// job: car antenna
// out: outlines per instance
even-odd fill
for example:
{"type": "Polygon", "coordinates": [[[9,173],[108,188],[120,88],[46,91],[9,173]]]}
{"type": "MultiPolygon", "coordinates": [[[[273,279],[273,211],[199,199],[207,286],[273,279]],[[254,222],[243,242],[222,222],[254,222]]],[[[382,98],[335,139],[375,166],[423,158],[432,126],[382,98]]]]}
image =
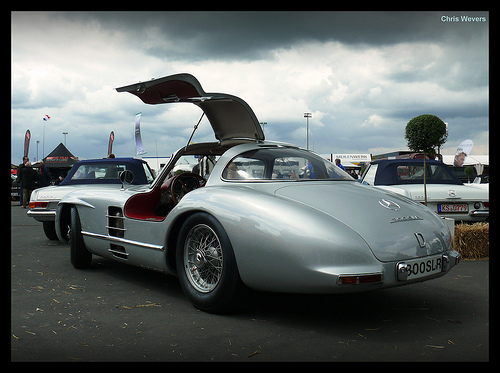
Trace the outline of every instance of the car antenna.
{"type": "Polygon", "coordinates": [[[186,150],[190,143],[192,138],[193,138],[194,134],[198,127],[201,121],[202,120],[205,113],[203,112],[198,122],[194,127],[193,131],[185,147],[185,151],[186,150]]]}

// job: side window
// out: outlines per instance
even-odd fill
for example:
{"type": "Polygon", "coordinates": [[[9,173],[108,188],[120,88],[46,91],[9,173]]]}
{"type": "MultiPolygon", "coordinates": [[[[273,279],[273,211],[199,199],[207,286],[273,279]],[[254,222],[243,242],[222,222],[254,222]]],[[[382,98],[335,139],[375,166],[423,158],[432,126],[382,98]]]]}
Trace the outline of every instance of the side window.
{"type": "Polygon", "coordinates": [[[370,165],[364,176],[363,181],[363,183],[365,183],[369,185],[374,185],[374,181],[376,172],[378,165],[379,164],[372,164],[374,165],[370,165]]]}
{"type": "Polygon", "coordinates": [[[306,165],[308,164],[307,160],[300,157],[282,157],[274,159],[274,164],[272,172],[272,179],[289,180],[299,179],[300,175],[304,176],[306,173],[306,165]]]}
{"type": "Polygon", "coordinates": [[[223,173],[223,178],[229,180],[241,180],[260,179],[264,178],[265,165],[263,161],[255,159],[243,157],[240,156],[234,159],[230,162],[226,168],[223,173]]]}
{"type": "Polygon", "coordinates": [[[154,175],[153,175],[152,171],[146,163],[143,163],[143,168],[146,176],[147,182],[147,183],[151,183],[154,179],[154,175]]]}

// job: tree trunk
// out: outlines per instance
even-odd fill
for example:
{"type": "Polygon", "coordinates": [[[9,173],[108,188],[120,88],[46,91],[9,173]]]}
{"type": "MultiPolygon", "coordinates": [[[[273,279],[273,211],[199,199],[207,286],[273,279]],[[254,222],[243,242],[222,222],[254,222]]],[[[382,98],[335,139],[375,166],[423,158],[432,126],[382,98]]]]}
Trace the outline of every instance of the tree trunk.
{"type": "Polygon", "coordinates": [[[426,154],[424,151],[424,203],[427,207],[427,196],[426,179],[426,154]]]}

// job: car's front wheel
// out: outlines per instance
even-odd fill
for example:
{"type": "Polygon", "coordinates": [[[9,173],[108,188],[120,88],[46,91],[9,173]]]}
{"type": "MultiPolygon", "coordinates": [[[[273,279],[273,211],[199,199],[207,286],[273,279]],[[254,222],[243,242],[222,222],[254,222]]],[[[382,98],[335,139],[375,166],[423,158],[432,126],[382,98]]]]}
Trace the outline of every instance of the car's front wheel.
{"type": "Polygon", "coordinates": [[[244,287],[239,275],[233,250],[228,236],[220,223],[211,215],[204,213],[196,213],[187,219],[180,232],[177,244],[176,261],[178,275],[182,289],[194,306],[204,311],[214,313],[223,313],[232,309],[237,305],[239,297],[244,287]]]}

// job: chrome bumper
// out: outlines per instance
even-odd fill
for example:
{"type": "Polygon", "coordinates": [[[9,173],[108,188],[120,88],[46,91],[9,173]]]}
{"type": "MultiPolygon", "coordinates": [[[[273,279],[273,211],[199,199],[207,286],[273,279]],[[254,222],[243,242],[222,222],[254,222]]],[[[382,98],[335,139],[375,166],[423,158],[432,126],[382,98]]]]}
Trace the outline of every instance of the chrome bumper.
{"type": "Polygon", "coordinates": [[[49,221],[55,221],[56,211],[54,210],[27,210],[27,215],[31,217],[40,222],[49,221]]]}

